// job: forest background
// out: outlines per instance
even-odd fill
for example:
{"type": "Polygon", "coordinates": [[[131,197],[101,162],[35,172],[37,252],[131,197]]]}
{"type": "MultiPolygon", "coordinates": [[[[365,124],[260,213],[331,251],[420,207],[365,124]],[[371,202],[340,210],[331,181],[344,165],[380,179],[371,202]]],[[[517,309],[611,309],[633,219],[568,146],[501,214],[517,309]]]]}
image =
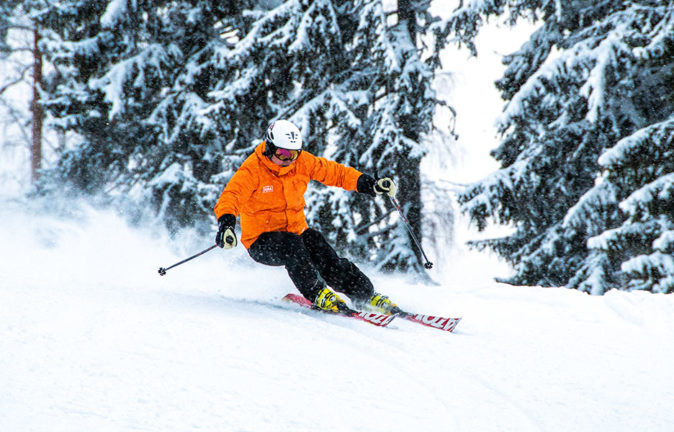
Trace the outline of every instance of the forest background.
{"type": "MultiPolygon", "coordinates": [[[[400,199],[416,233],[440,251],[451,241],[455,215],[450,204],[455,193],[462,210],[483,230],[491,220],[508,228],[504,235],[471,243],[495,251],[511,265],[514,274],[501,280],[515,284],[569,287],[599,295],[612,288],[666,292],[674,291],[674,117],[674,4],[670,1],[582,2],[472,0],[447,8],[444,2],[312,1],[187,2],[183,1],[47,1],[4,1],[0,25],[6,70],[17,72],[4,74],[0,89],[6,111],[3,124],[19,124],[18,138],[4,133],[5,145],[31,146],[36,156],[36,135],[48,155],[34,160],[32,194],[70,193],[113,206],[133,220],[155,218],[175,233],[188,226],[209,234],[213,227],[211,206],[228,177],[257,142],[270,119],[284,117],[299,123],[310,150],[367,172],[394,176],[401,188],[400,199]],[[474,39],[488,17],[515,26],[536,26],[520,49],[503,57],[506,68],[496,85],[506,104],[496,124],[500,143],[492,152],[499,168],[464,188],[432,173],[450,171],[460,149],[455,123],[462,115],[446,95],[457,88],[441,66],[442,53],[450,43],[475,51],[474,39]],[[36,84],[29,115],[8,96],[11,88],[31,77],[36,84]],[[13,34],[33,35],[16,45],[13,34]]],[[[310,223],[326,227],[331,241],[354,259],[374,263],[380,269],[424,274],[420,255],[387,203],[317,186],[308,202],[310,223]]],[[[3,169],[3,184],[11,183],[3,169]]]]}

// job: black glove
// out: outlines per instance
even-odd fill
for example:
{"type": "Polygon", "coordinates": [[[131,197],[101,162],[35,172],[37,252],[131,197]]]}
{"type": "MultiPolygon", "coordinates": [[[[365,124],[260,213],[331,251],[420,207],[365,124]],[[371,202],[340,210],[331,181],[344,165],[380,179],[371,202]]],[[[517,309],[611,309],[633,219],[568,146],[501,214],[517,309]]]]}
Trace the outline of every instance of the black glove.
{"type": "Polygon", "coordinates": [[[218,231],[216,235],[215,242],[220,248],[230,249],[237,246],[237,240],[236,236],[234,232],[234,228],[236,223],[236,216],[229,214],[223,214],[218,220],[218,231]]]}
{"type": "Polygon", "coordinates": [[[364,193],[374,197],[377,195],[385,194],[391,197],[395,197],[397,191],[397,187],[391,178],[387,177],[380,178],[375,180],[374,178],[366,174],[362,174],[358,179],[357,184],[357,191],[360,193],[364,193]]]}

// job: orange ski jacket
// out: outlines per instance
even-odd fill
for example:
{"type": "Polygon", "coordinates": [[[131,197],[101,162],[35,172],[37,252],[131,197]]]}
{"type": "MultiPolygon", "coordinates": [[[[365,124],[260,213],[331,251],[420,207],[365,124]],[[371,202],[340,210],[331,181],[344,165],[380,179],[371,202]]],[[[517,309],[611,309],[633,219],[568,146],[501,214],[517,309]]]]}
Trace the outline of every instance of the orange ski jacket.
{"type": "Polygon", "coordinates": [[[243,163],[224,188],[214,209],[217,219],[225,214],[240,215],[241,235],[241,242],[247,249],[263,232],[282,231],[301,234],[308,228],[304,211],[306,205],[304,195],[310,180],[315,180],[329,186],[337,186],[350,191],[357,191],[357,181],[362,173],[355,169],[303,151],[294,163],[286,167],[277,166],[264,154],[265,144],[264,140],[243,163]]]}

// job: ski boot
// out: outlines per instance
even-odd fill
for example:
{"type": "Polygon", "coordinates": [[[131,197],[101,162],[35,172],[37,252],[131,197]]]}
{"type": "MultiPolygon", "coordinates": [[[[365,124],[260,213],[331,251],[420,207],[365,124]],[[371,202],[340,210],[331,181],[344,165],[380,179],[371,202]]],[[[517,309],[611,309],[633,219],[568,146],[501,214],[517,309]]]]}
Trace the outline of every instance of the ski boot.
{"type": "Polygon", "coordinates": [[[348,306],[343,299],[342,299],[335,293],[331,289],[326,287],[321,290],[316,297],[313,303],[313,306],[320,310],[332,312],[338,312],[348,310],[348,306]]]}
{"type": "Polygon", "coordinates": [[[370,298],[367,302],[368,307],[380,313],[387,314],[389,315],[398,313],[400,310],[395,303],[394,303],[386,296],[375,292],[370,298]]]}

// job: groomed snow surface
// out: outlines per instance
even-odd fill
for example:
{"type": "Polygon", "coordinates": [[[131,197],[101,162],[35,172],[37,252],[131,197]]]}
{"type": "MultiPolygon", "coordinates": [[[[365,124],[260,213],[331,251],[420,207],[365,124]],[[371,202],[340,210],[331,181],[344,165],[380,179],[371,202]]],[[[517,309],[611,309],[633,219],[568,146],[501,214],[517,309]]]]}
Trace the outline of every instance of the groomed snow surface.
{"type": "Polygon", "coordinates": [[[28,210],[23,205],[2,202],[0,214],[0,430],[9,432],[138,431],[595,431],[668,431],[674,424],[674,296],[614,292],[596,298],[570,290],[506,286],[491,281],[503,266],[483,254],[455,252],[450,262],[436,264],[432,274],[440,283],[433,287],[369,271],[378,289],[409,310],[464,318],[453,335],[397,319],[385,330],[357,321],[298,310],[279,299],[293,289],[283,269],[254,265],[241,246],[234,251],[215,250],[160,277],[156,271],[208,246],[211,239],[179,238],[172,241],[143,228],[132,228],[111,213],[74,206],[70,216],[52,216],[48,205],[28,210]]]}

